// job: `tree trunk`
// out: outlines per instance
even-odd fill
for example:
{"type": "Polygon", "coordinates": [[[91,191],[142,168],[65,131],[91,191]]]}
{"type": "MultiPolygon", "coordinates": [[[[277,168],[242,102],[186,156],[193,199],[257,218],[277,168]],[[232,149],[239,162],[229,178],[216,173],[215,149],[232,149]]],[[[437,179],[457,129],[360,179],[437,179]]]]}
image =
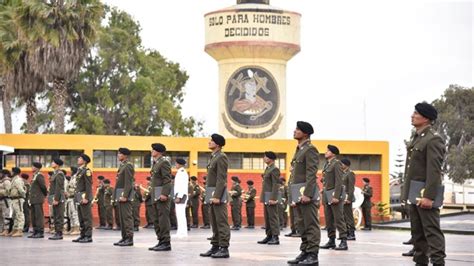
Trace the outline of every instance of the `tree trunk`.
{"type": "Polygon", "coordinates": [[[52,108],[53,112],[54,129],[54,133],[59,134],[64,134],[65,128],[66,103],[66,101],[68,96],[67,89],[65,84],[65,80],[61,79],[55,79],[53,83],[53,104],[52,108]]]}
{"type": "Polygon", "coordinates": [[[36,104],[35,95],[28,97],[26,101],[26,120],[27,118],[26,126],[26,133],[33,134],[37,133],[38,132],[37,121],[37,112],[38,112],[36,104]]]}
{"type": "Polygon", "coordinates": [[[0,90],[2,93],[2,107],[3,111],[4,123],[5,133],[12,133],[12,110],[10,98],[5,86],[0,85],[1,86],[2,86],[0,90]]]}

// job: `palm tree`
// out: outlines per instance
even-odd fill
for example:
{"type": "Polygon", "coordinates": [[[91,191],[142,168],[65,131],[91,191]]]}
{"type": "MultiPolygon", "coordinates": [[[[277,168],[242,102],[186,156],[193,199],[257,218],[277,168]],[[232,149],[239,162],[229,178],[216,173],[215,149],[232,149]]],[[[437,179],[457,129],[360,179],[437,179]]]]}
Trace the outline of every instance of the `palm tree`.
{"type": "Polygon", "coordinates": [[[66,104],[68,97],[67,84],[75,78],[79,72],[85,58],[96,37],[96,32],[99,27],[104,8],[99,0],[43,0],[39,1],[24,1],[19,10],[19,20],[20,26],[26,34],[31,45],[28,51],[27,61],[32,70],[47,83],[51,82],[53,86],[52,91],[52,108],[54,116],[53,120],[55,128],[54,133],[64,133],[66,110],[66,104]]]}

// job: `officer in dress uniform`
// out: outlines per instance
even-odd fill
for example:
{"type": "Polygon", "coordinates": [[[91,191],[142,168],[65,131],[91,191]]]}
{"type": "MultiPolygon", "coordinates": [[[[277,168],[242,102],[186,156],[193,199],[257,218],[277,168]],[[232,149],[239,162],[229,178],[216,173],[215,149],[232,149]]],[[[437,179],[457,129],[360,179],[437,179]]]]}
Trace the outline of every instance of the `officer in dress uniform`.
{"type": "Polygon", "coordinates": [[[76,174],[76,178],[75,201],[78,206],[78,212],[80,227],[80,236],[76,239],[71,241],[78,243],[92,243],[92,211],[91,209],[93,196],[92,193],[92,172],[87,165],[91,161],[90,157],[86,154],[81,154],[78,158],[77,162],[78,164],[78,169],[76,174]]]}
{"type": "Polygon", "coordinates": [[[246,204],[247,225],[245,228],[250,229],[254,229],[255,225],[255,209],[256,205],[255,203],[255,199],[257,192],[253,185],[254,185],[254,181],[252,180],[248,180],[247,182],[248,188],[244,196],[244,201],[246,204]]]}
{"type": "Polygon", "coordinates": [[[349,159],[345,158],[341,160],[343,173],[343,184],[346,189],[346,197],[344,200],[344,205],[343,209],[344,213],[344,219],[346,224],[347,232],[347,240],[356,240],[355,235],[355,224],[353,214],[352,204],[355,200],[354,194],[355,184],[355,174],[350,168],[351,163],[349,159]]]}
{"type": "Polygon", "coordinates": [[[370,231],[372,222],[371,215],[372,204],[371,199],[373,195],[373,190],[371,186],[370,185],[370,179],[365,177],[363,178],[364,186],[362,191],[363,197],[364,195],[364,200],[361,207],[362,207],[362,212],[364,219],[364,227],[360,230],[366,230],[370,231]]]}
{"type": "Polygon", "coordinates": [[[42,169],[42,164],[38,162],[34,162],[32,168],[33,175],[29,200],[31,207],[31,217],[33,229],[33,233],[27,238],[44,238],[44,217],[43,206],[44,200],[47,194],[47,190],[44,177],[40,172],[41,167],[42,169]]]}
{"type": "Polygon", "coordinates": [[[49,238],[49,240],[63,240],[64,216],[64,205],[65,201],[64,192],[64,184],[65,176],[60,167],[65,163],[59,158],[54,158],[52,162],[52,168],[55,170],[50,180],[50,188],[49,195],[53,197],[52,203],[53,207],[54,223],[55,235],[49,238]]]}
{"type": "Polygon", "coordinates": [[[241,226],[242,218],[242,197],[241,199],[242,192],[242,188],[240,185],[241,182],[238,176],[232,176],[231,179],[233,183],[231,190],[229,192],[231,199],[230,206],[231,204],[231,213],[233,225],[231,229],[232,230],[240,230],[241,226]]]}

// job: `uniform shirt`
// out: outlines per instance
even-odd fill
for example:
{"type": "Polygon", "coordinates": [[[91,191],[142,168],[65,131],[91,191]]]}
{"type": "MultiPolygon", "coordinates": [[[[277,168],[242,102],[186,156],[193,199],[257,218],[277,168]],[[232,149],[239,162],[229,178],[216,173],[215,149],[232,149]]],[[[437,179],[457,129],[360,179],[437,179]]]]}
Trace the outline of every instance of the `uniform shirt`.
{"type": "Polygon", "coordinates": [[[255,198],[257,193],[256,189],[252,186],[249,186],[248,191],[246,191],[246,206],[249,207],[255,207],[255,198]]]}
{"type": "Polygon", "coordinates": [[[215,187],[213,198],[222,199],[224,191],[227,186],[228,159],[226,154],[219,150],[212,154],[209,163],[207,167],[207,187],[215,187]]]}
{"type": "Polygon", "coordinates": [[[176,196],[177,197],[182,199],[185,195],[188,195],[188,181],[189,177],[187,173],[183,167],[182,167],[177,170],[174,181],[174,192],[176,196]]]}
{"type": "Polygon", "coordinates": [[[371,198],[373,195],[373,191],[372,187],[368,184],[365,184],[363,188],[362,192],[364,196],[364,198],[363,205],[367,205],[371,204],[371,198]]]}
{"type": "Polygon", "coordinates": [[[232,187],[231,190],[237,192],[231,195],[232,202],[231,200],[230,204],[233,205],[240,205],[242,200],[241,201],[242,189],[239,183],[235,183],[232,187]]]}
{"type": "Polygon", "coordinates": [[[64,181],[65,177],[63,172],[60,170],[55,170],[53,174],[50,179],[50,186],[49,195],[54,195],[54,200],[59,201],[63,198],[64,192],[64,181]]]}
{"type": "Polygon", "coordinates": [[[171,163],[162,155],[158,160],[153,162],[153,165],[150,172],[151,176],[151,183],[153,188],[151,194],[152,199],[159,198],[159,195],[154,195],[154,187],[162,187],[161,195],[167,196],[170,195],[173,186],[171,182],[171,163]]]}
{"type": "Polygon", "coordinates": [[[26,188],[23,179],[19,175],[15,175],[12,180],[11,184],[10,195],[11,198],[26,198],[26,188]]]}
{"type": "Polygon", "coordinates": [[[82,197],[88,200],[92,200],[93,195],[92,194],[92,173],[90,169],[85,166],[80,166],[82,167],[79,167],[77,172],[75,176],[76,187],[75,192],[78,193],[83,193],[82,197]]]}
{"type": "Polygon", "coordinates": [[[30,193],[29,198],[30,204],[42,204],[44,201],[44,199],[48,192],[47,189],[44,178],[44,177],[39,171],[34,173],[32,180],[30,193]]]}
{"type": "Polygon", "coordinates": [[[270,200],[277,200],[278,198],[278,194],[280,186],[280,170],[277,168],[273,162],[271,165],[267,166],[262,176],[263,178],[263,186],[260,199],[261,202],[264,202],[265,198],[264,196],[266,191],[267,192],[271,192],[270,200]]]}
{"type": "Polygon", "coordinates": [[[433,200],[436,198],[437,190],[442,182],[442,175],[441,171],[445,152],[445,147],[443,139],[433,130],[431,126],[428,126],[420,132],[416,132],[407,148],[407,156],[404,181],[404,188],[402,192],[402,199],[407,200],[409,192],[411,180],[421,181],[426,183],[423,197],[433,200]]]}
{"type": "Polygon", "coordinates": [[[318,155],[319,153],[315,146],[312,145],[309,139],[298,145],[295,153],[293,158],[291,162],[291,173],[289,181],[290,186],[292,184],[306,183],[304,192],[303,194],[311,199],[313,197],[317,188],[316,176],[318,169],[319,158],[318,155]]]}
{"type": "Polygon", "coordinates": [[[9,197],[9,195],[11,187],[11,179],[7,177],[3,177],[0,181],[0,199],[4,198],[9,197]]]}
{"type": "Polygon", "coordinates": [[[349,169],[347,169],[344,173],[342,178],[343,180],[343,185],[345,186],[346,190],[346,199],[344,200],[348,200],[350,202],[354,202],[355,200],[354,194],[355,184],[355,174],[349,169]]]}
{"type": "Polygon", "coordinates": [[[122,194],[117,196],[119,196],[124,197],[130,200],[130,195],[131,195],[134,184],[134,166],[128,161],[125,161],[121,162],[117,173],[116,180],[116,188],[114,189],[123,189],[123,190],[122,194]]]}
{"type": "Polygon", "coordinates": [[[108,207],[112,206],[113,196],[114,189],[110,186],[104,186],[104,206],[108,207]]]}
{"type": "Polygon", "coordinates": [[[324,180],[323,184],[326,191],[334,189],[334,198],[339,199],[341,195],[342,191],[343,182],[342,181],[343,172],[341,166],[341,162],[335,158],[331,160],[326,162],[326,163],[323,169],[323,180],[324,180]]]}

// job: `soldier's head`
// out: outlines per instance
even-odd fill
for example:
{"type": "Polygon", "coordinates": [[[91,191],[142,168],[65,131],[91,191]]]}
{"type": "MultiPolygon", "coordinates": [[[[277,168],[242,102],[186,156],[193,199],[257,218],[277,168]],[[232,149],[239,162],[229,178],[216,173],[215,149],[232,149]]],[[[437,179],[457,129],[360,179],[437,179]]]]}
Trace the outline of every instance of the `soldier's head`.
{"type": "Polygon", "coordinates": [[[264,159],[263,157],[264,162],[268,165],[273,163],[277,158],[276,154],[272,151],[265,151],[264,154],[264,159]]]}
{"type": "Polygon", "coordinates": [[[327,147],[327,150],[325,154],[325,158],[327,159],[331,159],[337,156],[338,154],[339,156],[339,151],[338,147],[337,147],[333,145],[329,144],[327,147]]]}
{"type": "MultiPolygon", "coordinates": [[[[90,157],[86,154],[82,154],[78,157],[77,164],[80,166],[87,165],[91,161],[90,157]]],[[[76,170],[77,172],[77,169],[76,170]]]]}
{"type": "Polygon", "coordinates": [[[208,148],[213,151],[219,150],[220,149],[225,146],[226,142],[225,138],[221,135],[215,133],[211,135],[211,138],[208,144],[208,148]]]}
{"type": "Polygon", "coordinates": [[[370,179],[366,177],[364,177],[363,180],[364,184],[366,185],[370,184],[370,179]]]}
{"type": "Polygon", "coordinates": [[[434,123],[437,118],[438,114],[436,108],[432,105],[426,102],[422,102],[415,105],[415,109],[411,117],[411,121],[412,125],[416,128],[420,128],[434,123]]]}
{"type": "Polygon", "coordinates": [[[241,182],[238,176],[232,176],[231,179],[232,180],[234,184],[240,184],[241,182]]]}
{"type": "Polygon", "coordinates": [[[186,161],[185,160],[181,158],[177,158],[175,164],[176,168],[179,169],[185,167],[186,163],[186,161]]]}
{"type": "Polygon", "coordinates": [[[254,184],[253,180],[249,180],[246,182],[249,187],[252,187],[254,184]]]}
{"type": "Polygon", "coordinates": [[[160,143],[155,143],[151,144],[151,156],[154,158],[158,158],[162,156],[163,156],[166,151],[166,146],[160,143]]]}
{"type": "MultiPolygon", "coordinates": [[[[151,179],[151,176],[147,176],[146,179],[148,181],[152,180],[151,179]]],[[[105,181],[104,180],[104,182],[105,182],[105,181]]]]}
{"type": "Polygon", "coordinates": [[[23,178],[25,181],[29,179],[29,175],[25,173],[24,173],[20,175],[22,179],[23,178]]]}
{"type": "Polygon", "coordinates": [[[105,179],[106,178],[102,175],[100,175],[96,178],[99,180],[99,183],[103,183],[103,182],[105,179]]]}
{"type": "Polygon", "coordinates": [[[343,158],[342,160],[341,158],[342,168],[344,171],[348,169],[350,167],[351,163],[351,161],[349,159],[345,158],[343,158]]]}
{"type": "Polygon", "coordinates": [[[32,171],[35,172],[39,171],[42,167],[42,164],[38,162],[33,162],[32,165],[32,171]]]}
{"type": "Polygon", "coordinates": [[[298,140],[299,141],[309,139],[310,137],[314,132],[314,130],[311,124],[307,122],[302,121],[298,121],[296,125],[296,127],[293,134],[294,139],[298,140]]]}
{"type": "Polygon", "coordinates": [[[21,173],[21,169],[18,167],[13,167],[12,170],[12,175],[15,176],[20,174],[21,173]]]}
{"type": "Polygon", "coordinates": [[[53,158],[51,165],[53,169],[58,169],[65,163],[59,158],[53,158]]]}
{"type": "Polygon", "coordinates": [[[105,179],[104,182],[104,186],[109,187],[111,182],[110,181],[109,179],[105,179]]]}
{"type": "Polygon", "coordinates": [[[195,176],[191,176],[190,179],[193,184],[195,184],[197,181],[197,177],[195,176]]]}
{"type": "Polygon", "coordinates": [[[131,151],[127,148],[126,148],[123,147],[118,149],[118,152],[117,156],[119,161],[122,162],[127,160],[129,155],[131,154],[131,151]]]}

